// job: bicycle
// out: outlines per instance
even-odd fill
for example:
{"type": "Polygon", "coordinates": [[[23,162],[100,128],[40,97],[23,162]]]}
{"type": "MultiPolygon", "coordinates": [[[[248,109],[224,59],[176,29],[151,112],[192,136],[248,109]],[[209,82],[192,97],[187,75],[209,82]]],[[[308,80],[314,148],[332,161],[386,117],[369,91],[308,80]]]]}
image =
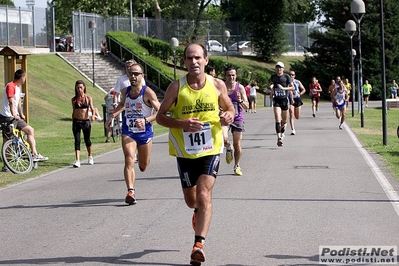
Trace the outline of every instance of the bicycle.
{"type": "Polygon", "coordinates": [[[9,139],[2,145],[2,159],[5,165],[12,173],[17,174],[25,174],[30,172],[34,168],[36,169],[38,166],[37,162],[33,162],[33,156],[31,152],[29,144],[25,138],[25,136],[21,130],[15,128],[12,120],[10,121],[6,121],[1,123],[1,130],[6,133],[4,135],[9,139]]]}
{"type": "Polygon", "coordinates": [[[111,136],[113,140],[114,143],[120,140],[122,132],[121,130],[121,126],[122,122],[120,118],[120,116],[117,117],[112,119],[111,126],[111,136]]]}

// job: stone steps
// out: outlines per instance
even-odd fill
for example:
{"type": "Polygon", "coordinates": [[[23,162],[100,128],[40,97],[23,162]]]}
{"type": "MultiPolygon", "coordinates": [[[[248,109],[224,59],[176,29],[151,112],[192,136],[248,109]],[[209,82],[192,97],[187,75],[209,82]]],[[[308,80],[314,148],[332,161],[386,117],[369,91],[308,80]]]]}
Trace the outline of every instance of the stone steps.
{"type": "MultiPolygon", "coordinates": [[[[125,67],[124,63],[115,57],[110,54],[107,56],[105,56],[100,53],[94,53],[94,76],[95,84],[102,89],[108,92],[109,90],[113,88],[116,82],[119,77],[125,74],[125,67]]],[[[59,52],[58,55],[79,71],[85,75],[88,79],[92,81],[93,77],[93,57],[92,53],[83,53],[63,52],[59,52]]],[[[164,96],[164,92],[160,89],[151,81],[146,79],[146,82],[149,87],[155,91],[159,99],[162,100],[164,96]]]]}

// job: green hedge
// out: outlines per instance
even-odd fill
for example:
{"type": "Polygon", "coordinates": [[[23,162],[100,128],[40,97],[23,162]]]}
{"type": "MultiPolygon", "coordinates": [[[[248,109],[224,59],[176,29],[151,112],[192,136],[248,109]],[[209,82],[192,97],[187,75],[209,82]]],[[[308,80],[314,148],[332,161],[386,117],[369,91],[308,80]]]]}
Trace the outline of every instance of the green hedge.
{"type": "MultiPolygon", "coordinates": [[[[165,42],[160,40],[147,37],[138,36],[137,34],[129,32],[119,32],[108,32],[107,35],[119,41],[121,44],[141,58],[156,69],[164,74],[168,77],[173,80],[174,76],[173,70],[172,70],[165,64],[173,62],[173,51],[168,42],[165,42]]],[[[254,80],[258,83],[259,87],[263,89],[268,87],[271,72],[266,72],[262,70],[250,68],[243,64],[232,64],[224,58],[210,58],[209,65],[212,65],[217,71],[217,76],[224,78],[224,69],[231,66],[236,68],[241,82],[244,86],[254,80]]],[[[176,48],[176,53],[177,67],[184,68],[183,52],[185,47],[181,45],[176,48]]],[[[110,46],[110,51],[121,58],[125,61],[131,58],[129,51],[123,51],[121,55],[118,47],[114,47],[110,46]]],[[[156,71],[148,70],[147,71],[147,78],[154,81],[158,80],[156,71]]],[[[166,79],[161,79],[161,89],[166,90],[170,82],[166,79]]],[[[141,63],[137,58],[132,58],[137,61],[141,63]]]]}

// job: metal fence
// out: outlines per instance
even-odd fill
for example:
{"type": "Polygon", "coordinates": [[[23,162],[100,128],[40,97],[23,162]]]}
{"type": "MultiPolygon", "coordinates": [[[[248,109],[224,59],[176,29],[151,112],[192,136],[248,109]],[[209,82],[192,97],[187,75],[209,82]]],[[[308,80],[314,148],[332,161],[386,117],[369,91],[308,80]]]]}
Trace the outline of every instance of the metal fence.
{"type": "MultiPolygon", "coordinates": [[[[173,37],[178,38],[180,42],[188,41],[194,30],[194,22],[189,20],[167,19],[163,19],[159,20],[150,18],[143,18],[137,17],[133,18],[116,16],[108,18],[92,13],[86,13],[79,11],[72,12],[73,22],[74,48],[76,52],[92,51],[92,34],[88,27],[90,20],[95,20],[97,27],[93,34],[95,49],[99,51],[99,46],[107,31],[132,31],[141,36],[158,38],[167,42],[173,37]]],[[[200,23],[199,32],[196,34],[198,42],[205,42],[210,39],[219,41],[227,46],[242,40],[250,40],[250,36],[243,30],[238,22],[226,21],[228,22],[212,21],[207,20],[200,23]],[[224,40],[224,33],[227,29],[230,33],[230,39],[224,40]]],[[[288,50],[291,52],[304,52],[304,47],[308,47],[314,41],[307,36],[311,31],[317,29],[308,24],[300,24],[285,24],[287,35],[288,50]]]]}
{"type": "MultiPolygon", "coordinates": [[[[176,37],[182,42],[187,41],[194,29],[194,22],[189,20],[167,19],[160,20],[149,18],[142,18],[138,17],[134,18],[113,16],[115,17],[106,18],[100,15],[78,11],[72,11],[72,17],[74,50],[80,52],[91,51],[92,47],[92,38],[94,36],[95,50],[99,52],[99,45],[108,31],[132,31],[139,35],[147,37],[154,37],[168,42],[172,37],[176,37]],[[97,26],[96,30],[92,33],[88,27],[90,20],[94,20],[97,26]]],[[[27,47],[49,47],[53,52],[54,40],[54,14],[52,8],[22,7],[15,7],[0,5],[0,46],[5,46],[9,45],[27,47]]],[[[216,40],[228,46],[235,42],[242,40],[250,40],[250,38],[242,28],[239,23],[230,21],[224,22],[205,20],[207,21],[201,21],[199,31],[197,35],[197,41],[205,43],[208,39],[216,40]],[[224,36],[224,30],[230,30],[230,38],[225,41],[224,36]]],[[[316,29],[307,24],[293,24],[284,24],[287,34],[288,51],[293,52],[303,52],[305,47],[310,46],[313,40],[308,37],[309,33],[316,29]]]]}
{"type": "Polygon", "coordinates": [[[52,18],[50,9],[33,7],[32,8],[24,7],[15,7],[0,5],[0,46],[11,46],[34,47],[50,47],[52,44],[51,38],[48,30],[51,29],[53,24],[48,21],[52,18]]]}

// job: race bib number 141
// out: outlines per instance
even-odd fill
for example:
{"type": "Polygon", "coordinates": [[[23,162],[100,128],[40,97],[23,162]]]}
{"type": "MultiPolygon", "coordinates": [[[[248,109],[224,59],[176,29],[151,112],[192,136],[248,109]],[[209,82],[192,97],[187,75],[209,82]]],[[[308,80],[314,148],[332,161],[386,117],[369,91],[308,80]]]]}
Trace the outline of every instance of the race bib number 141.
{"type": "Polygon", "coordinates": [[[211,131],[210,123],[204,123],[202,130],[194,132],[188,132],[183,130],[184,142],[185,151],[189,154],[197,154],[205,152],[214,149],[214,146],[211,131]]]}

